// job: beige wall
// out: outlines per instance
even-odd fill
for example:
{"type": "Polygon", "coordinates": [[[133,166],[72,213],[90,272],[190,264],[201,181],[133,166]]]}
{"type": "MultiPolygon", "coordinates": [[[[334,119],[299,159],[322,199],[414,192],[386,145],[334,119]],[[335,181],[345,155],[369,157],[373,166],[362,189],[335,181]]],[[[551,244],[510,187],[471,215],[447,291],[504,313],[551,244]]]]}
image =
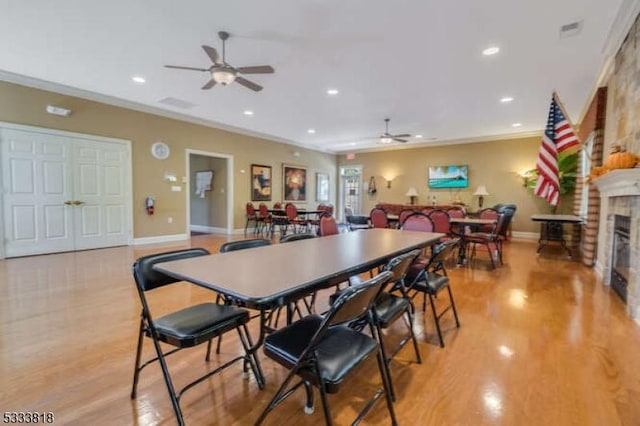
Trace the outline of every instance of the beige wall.
{"type": "MultiPolygon", "coordinates": [[[[405,195],[410,186],[414,186],[420,195],[417,200],[418,204],[428,203],[434,194],[438,204],[448,203],[459,199],[469,205],[473,211],[478,209],[478,198],[472,195],[478,185],[485,185],[490,195],[485,197],[484,208],[499,203],[515,203],[518,208],[513,224],[513,230],[523,232],[538,232],[538,226],[529,219],[532,214],[541,213],[550,213],[550,207],[544,200],[534,196],[531,191],[524,188],[520,172],[534,168],[540,143],[540,137],[528,138],[424,148],[418,148],[368,153],[357,153],[354,160],[347,160],[345,156],[340,156],[338,160],[339,166],[352,165],[363,165],[363,181],[368,182],[371,176],[375,176],[377,192],[374,196],[364,195],[363,211],[368,212],[377,202],[403,203],[408,204],[409,199],[405,195]],[[430,190],[427,184],[427,166],[450,165],[469,165],[469,188],[461,190],[430,190]],[[390,189],[387,188],[384,176],[394,176],[390,189]]],[[[571,200],[561,200],[559,212],[571,211],[571,200]]]]}
{"type": "Polygon", "coordinates": [[[323,171],[330,174],[332,183],[331,202],[335,204],[336,160],[335,155],[309,150],[299,147],[171,119],[74,97],[26,87],[6,82],[0,82],[0,121],[130,140],[132,147],[134,238],[181,234],[186,232],[186,187],[181,181],[186,172],[186,150],[190,149],[232,155],[234,163],[233,177],[234,181],[233,196],[234,228],[238,229],[244,227],[244,206],[250,196],[250,164],[255,163],[273,166],[273,201],[282,200],[282,163],[307,166],[309,207],[315,205],[315,172],[323,171]],[[171,147],[171,157],[166,160],[155,160],[150,153],[151,144],[160,140],[166,142],[171,147]],[[47,114],[44,109],[50,104],[71,109],[73,113],[68,118],[47,114]],[[171,192],[172,184],[165,181],[164,176],[166,172],[175,173],[184,189],[180,192],[171,192]],[[145,214],[144,200],[149,193],[155,195],[156,204],[155,213],[152,217],[145,214]],[[300,152],[300,157],[293,157],[293,151],[300,152]],[[168,217],[173,218],[173,223],[168,223],[168,217]]]}

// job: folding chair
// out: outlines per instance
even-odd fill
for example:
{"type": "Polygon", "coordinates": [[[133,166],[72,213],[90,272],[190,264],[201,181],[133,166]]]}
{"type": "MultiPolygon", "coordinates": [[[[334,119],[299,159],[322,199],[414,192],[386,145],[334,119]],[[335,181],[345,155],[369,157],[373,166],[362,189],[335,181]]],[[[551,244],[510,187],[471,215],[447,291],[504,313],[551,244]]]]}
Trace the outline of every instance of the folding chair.
{"type": "Polygon", "coordinates": [[[377,329],[373,324],[372,306],[380,290],[392,277],[391,271],[383,273],[359,285],[345,289],[324,316],[314,315],[306,317],[267,336],[264,343],[264,353],[277,363],[288,369],[289,373],[269,403],[256,421],[255,425],[261,425],[269,412],[301,386],[304,385],[307,397],[305,412],[309,413],[313,412],[313,386],[319,388],[326,424],[332,425],[331,415],[327,394],[339,392],[342,382],[363,362],[373,354],[377,355],[378,367],[383,385],[359,414],[354,424],[358,423],[373,407],[376,401],[384,394],[386,398],[387,406],[393,425],[397,424],[385,368],[385,361],[376,338],[368,336],[348,326],[352,322],[368,316],[371,334],[376,337],[377,329]],[[297,377],[301,378],[299,382],[291,386],[291,382],[297,377]]]}
{"type": "Polygon", "coordinates": [[[208,255],[209,251],[199,248],[188,249],[145,256],[135,261],[132,270],[142,307],[131,398],[135,399],[137,395],[137,387],[141,370],[155,361],[159,362],[178,423],[183,426],[184,421],[179,404],[179,400],[185,391],[235,363],[242,360],[245,374],[247,373],[247,364],[251,367],[260,388],[264,388],[264,377],[256,356],[248,351],[253,344],[245,324],[249,321],[249,314],[246,310],[231,306],[221,305],[214,303],[203,303],[187,307],[158,318],[152,316],[151,309],[145,295],[149,291],[181,281],[154,270],[153,266],[159,263],[208,255]],[[176,393],[165,358],[182,349],[207,343],[206,361],[209,361],[211,340],[233,330],[237,331],[244,350],[244,355],[235,357],[188,384],[176,393]],[[144,336],[152,340],[157,356],[140,365],[144,336]],[[160,342],[176,347],[168,352],[163,352],[160,342]]]}

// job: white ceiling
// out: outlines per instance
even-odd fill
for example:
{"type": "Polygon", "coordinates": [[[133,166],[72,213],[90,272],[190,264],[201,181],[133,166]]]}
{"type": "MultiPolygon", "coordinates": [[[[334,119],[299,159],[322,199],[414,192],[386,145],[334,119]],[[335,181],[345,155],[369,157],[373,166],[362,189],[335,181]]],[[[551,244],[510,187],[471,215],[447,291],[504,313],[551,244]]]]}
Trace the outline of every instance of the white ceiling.
{"type": "Polygon", "coordinates": [[[455,1],[429,0],[233,0],[229,1],[121,0],[99,1],[65,0],[0,1],[0,78],[19,75],[180,114],[217,125],[321,150],[341,152],[380,147],[375,137],[384,130],[384,118],[391,117],[390,133],[424,134],[422,142],[413,138],[407,146],[538,131],[544,127],[552,91],[557,90],[573,121],[577,121],[607,59],[616,51],[605,44],[623,17],[615,16],[632,0],[459,0],[455,1]],[[265,87],[260,93],[235,84],[206,91],[199,88],[210,78],[207,73],[166,69],[165,64],[208,67],[211,63],[200,46],[207,43],[221,51],[220,29],[232,33],[227,45],[227,61],[235,66],[272,64],[276,74],[246,76],[265,87]],[[578,36],[560,39],[559,26],[581,20],[584,26],[578,36]],[[197,105],[189,110],[158,103],[167,96],[197,105]],[[501,52],[491,57],[482,56],[482,50],[495,44],[501,52]],[[147,83],[142,85],[131,82],[132,75],[145,76],[147,83]],[[333,97],[326,95],[327,88],[339,88],[340,94],[333,97]],[[507,105],[498,101],[505,95],[515,99],[507,105]],[[254,116],[243,115],[244,110],[254,110],[254,116]]]}

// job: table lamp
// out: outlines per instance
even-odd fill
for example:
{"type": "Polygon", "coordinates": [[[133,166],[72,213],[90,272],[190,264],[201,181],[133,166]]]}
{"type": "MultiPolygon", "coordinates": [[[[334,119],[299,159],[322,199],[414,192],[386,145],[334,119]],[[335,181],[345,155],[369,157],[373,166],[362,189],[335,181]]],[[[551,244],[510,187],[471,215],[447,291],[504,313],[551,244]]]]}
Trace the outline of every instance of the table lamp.
{"type": "Polygon", "coordinates": [[[473,195],[479,196],[478,197],[479,210],[480,208],[481,210],[483,206],[484,196],[490,195],[487,191],[486,187],[483,185],[479,185],[473,195]]]}
{"type": "Polygon", "coordinates": [[[416,187],[410,187],[408,191],[405,195],[409,197],[410,197],[410,204],[413,205],[415,204],[416,198],[419,195],[415,188],[416,187]]]}

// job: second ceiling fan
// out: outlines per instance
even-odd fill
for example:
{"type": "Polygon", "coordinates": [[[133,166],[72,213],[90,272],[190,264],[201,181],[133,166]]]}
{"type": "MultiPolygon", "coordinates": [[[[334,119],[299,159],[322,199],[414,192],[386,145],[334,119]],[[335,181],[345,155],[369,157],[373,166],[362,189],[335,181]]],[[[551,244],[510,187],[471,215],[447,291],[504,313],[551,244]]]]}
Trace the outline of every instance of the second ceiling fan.
{"type": "Polygon", "coordinates": [[[235,67],[226,62],[225,44],[230,35],[224,31],[217,33],[222,41],[222,56],[220,56],[215,48],[202,44],[202,48],[213,63],[210,67],[206,68],[191,67],[187,66],[165,65],[166,68],[208,72],[211,74],[211,79],[201,88],[204,90],[212,89],[216,84],[227,85],[235,82],[254,91],[261,91],[263,87],[243,77],[241,74],[269,74],[274,73],[273,67],[266,65],[255,66],[235,67]]]}
{"type": "Polygon", "coordinates": [[[386,129],[384,133],[380,135],[379,143],[384,144],[388,144],[394,141],[405,143],[409,142],[406,138],[411,137],[411,134],[389,134],[389,124],[390,118],[386,118],[385,121],[386,129]]]}

